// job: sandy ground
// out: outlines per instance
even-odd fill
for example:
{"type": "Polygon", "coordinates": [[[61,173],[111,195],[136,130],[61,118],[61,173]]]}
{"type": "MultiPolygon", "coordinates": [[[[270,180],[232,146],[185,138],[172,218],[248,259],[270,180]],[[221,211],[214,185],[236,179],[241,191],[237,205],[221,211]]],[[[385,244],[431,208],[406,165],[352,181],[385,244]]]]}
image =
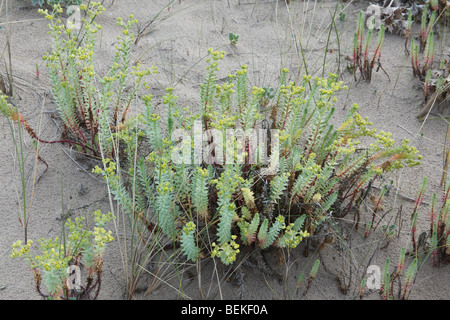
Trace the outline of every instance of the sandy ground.
{"type": "MultiPolygon", "coordinates": [[[[284,282],[250,269],[243,269],[246,284],[238,285],[233,281],[216,280],[224,275],[211,274],[211,261],[203,268],[201,281],[205,299],[237,299],[241,293],[244,299],[359,299],[357,285],[365,273],[369,257],[373,258],[371,263],[383,268],[387,256],[395,265],[401,246],[410,247],[409,222],[412,203],[405,198],[414,198],[424,176],[429,179],[425,202],[429,201],[431,193],[440,190],[444,145],[447,123],[438,113],[431,115],[423,125],[416,116],[424,100],[419,81],[413,77],[409,59],[403,51],[404,38],[398,35],[386,34],[381,63],[391,79],[382,72],[375,73],[371,82],[355,82],[346,69],[345,57],[350,54],[356,18],[359,11],[367,6],[366,1],[347,1],[344,5],[345,20],[336,19],[339,42],[334,31],[330,34],[330,42],[326,60],[326,70],[336,72],[339,68],[342,79],[351,89],[340,95],[335,120],[344,116],[352,103],[360,104],[360,114],[368,117],[381,130],[390,131],[397,141],[408,137],[424,157],[422,166],[403,170],[391,177],[398,192],[392,191],[384,206],[394,209],[384,219],[395,219],[398,208],[402,206],[401,223],[396,224],[396,235],[386,244],[378,233],[363,240],[362,230],[346,233],[345,226],[349,226],[353,217],[349,216],[341,223],[346,241],[335,240],[316,255],[304,258],[300,250],[292,253],[289,266],[278,266],[280,272],[289,274],[284,282]],[[323,262],[307,295],[294,295],[297,277],[304,270],[308,272],[312,261],[319,258],[323,262]],[[342,284],[353,283],[346,295],[339,289],[339,278],[342,284]]],[[[311,73],[321,74],[330,23],[330,12],[334,11],[336,1],[292,1],[288,6],[284,1],[232,0],[176,0],[167,8],[168,0],[105,0],[106,13],[97,19],[104,29],[98,47],[99,73],[108,66],[119,29],[115,19],[133,14],[139,20],[141,29],[154,20],[133,50],[133,58],[148,66],[155,65],[160,69],[159,83],[154,83],[151,92],[157,99],[163,96],[165,87],[173,86],[181,105],[195,105],[204,72],[204,59],[208,47],[227,51],[227,55],[221,64],[221,72],[224,76],[246,63],[249,67],[249,77],[252,85],[270,87],[277,83],[280,69],[286,67],[295,75],[304,71],[297,40],[301,34],[308,68],[311,73]],[[231,46],[227,39],[230,31],[240,36],[237,46],[231,46]]],[[[59,130],[46,111],[54,110],[55,106],[49,95],[49,81],[41,56],[49,50],[50,43],[45,20],[32,8],[27,8],[22,1],[1,1],[0,24],[0,47],[3,51],[7,32],[11,32],[11,57],[17,92],[20,98],[17,106],[41,136],[49,140],[59,137],[59,130]],[[36,77],[36,64],[40,66],[40,77],[36,77]]],[[[40,146],[40,153],[50,167],[35,186],[32,201],[27,200],[30,216],[28,235],[32,239],[58,236],[61,228],[62,207],[76,209],[83,214],[97,209],[108,210],[105,185],[88,174],[90,163],[81,161],[74,162],[65,152],[68,148],[53,144],[40,146]]],[[[21,200],[19,179],[7,122],[0,117],[0,205],[2,212],[0,239],[0,299],[39,299],[34,289],[33,276],[24,263],[10,259],[11,244],[24,236],[18,217],[21,200]]],[[[410,299],[449,299],[450,267],[433,268],[429,258],[422,264],[410,299]]],[[[122,299],[124,286],[122,259],[116,242],[109,246],[106,254],[102,288],[99,299],[122,299]]],[[[136,299],[181,299],[178,289],[181,282],[187,298],[200,298],[198,278],[184,275],[179,279],[171,279],[149,295],[137,294],[136,299]]],[[[32,178],[43,173],[45,166],[40,162],[34,172],[35,159],[30,138],[26,137],[28,195],[32,193],[32,178]]],[[[427,206],[423,205],[419,216],[420,232],[428,230],[427,206]]],[[[379,292],[368,292],[364,299],[380,299],[379,292]]],[[[144,279],[141,289],[145,291],[149,279],[144,279]]]]}

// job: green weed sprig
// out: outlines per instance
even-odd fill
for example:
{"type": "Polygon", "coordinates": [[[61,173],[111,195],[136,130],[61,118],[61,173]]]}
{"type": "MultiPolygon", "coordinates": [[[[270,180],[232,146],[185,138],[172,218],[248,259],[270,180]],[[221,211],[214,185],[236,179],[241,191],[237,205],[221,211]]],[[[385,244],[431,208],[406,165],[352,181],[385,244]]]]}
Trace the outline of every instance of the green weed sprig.
{"type": "Polygon", "coordinates": [[[361,12],[358,18],[356,30],[353,42],[353,55],[352,59],[353,63],[352,70],[356,81],[356,73],[359,69],[361,76],[361,78],[370,82],[372,78],[372,73],[376,63],[377,65],[376,72],[381,68],[389,78],[388,74],[384,70],[381,65],[381,51],[385,34],[385,26],[382,24],[379,31],[376,45],[371,58],[369,53],[370,49],[370,44],[372,39],[373,29],[369,29],[364,42],[364,20],[362,12],[361,12]]]}
{"type": "Polygon", "coordinates": [[[437,11],[433,10],[429,21],[427,25],[428,8],[428,4],[424,7],[421,20],[420,47],[420,52],[423,53],[427,45],[428,41],[430,38],[430,33],[432,32],[432,28],[435,22],[436,16],[437,11]]]}
{"type": "MultiPolygon", "coordinates": [[[[429,83],[430,77],[429,79],[430,72],[433,66],[435,51],[436,44],[434,40],[434,33],[432,29],[427,35],[427,39],[422,59],[419,58],[419,45],[416,44],[414,38],[411,39],[411,43],[410,54],[414,77],[418,77],[422,81],[426,81],[426,87],[429,83]]],[[[424,90],[427,97],[429,93],[428,87],[424,90]]]]}
{"type": "Polygon", "coordinates": [[[412,22],[412,10],[410,10],[408,14],[408,17],[405,30],[405,51],[409,54],[410,54],[407,47],[409,40],[411,32],[412,22]]]}
{"type": "Polygon", "coordinates": [[[311,287],[313,280],[316,278],[320,264],[320,260],[316,260],[309,274],[308,281],[307,279],[307,284],[304,294],[305,296],[311,287]]]}
{"type": "Polygon", "coordinates": [[[239,35],[235,34],[231,32],[229,34],[229,38],[230,44],[235,45],[236,45],[239,39],[239,35]]]}

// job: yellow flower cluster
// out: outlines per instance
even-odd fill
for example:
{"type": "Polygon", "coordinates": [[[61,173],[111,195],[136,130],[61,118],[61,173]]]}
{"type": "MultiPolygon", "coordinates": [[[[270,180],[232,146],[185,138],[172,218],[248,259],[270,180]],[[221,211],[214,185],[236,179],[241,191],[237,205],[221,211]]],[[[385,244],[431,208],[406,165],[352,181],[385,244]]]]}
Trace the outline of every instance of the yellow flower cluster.
{"type": "MultiPolygon", "coordinates": [[[[64,270],[68,267],[68,263],[67,259],[55,259],[52,258],[48,259],[42,259],[46,261],[47,262],[43,263],[43,267],[45,271],[49,271],[53,269],[56,270],[64,270]]],[[[52,252],[53,255],[56,252],[52,252]]]]}
{"type": "MultiPolygon", "coordinates": [[[[125,29],[124,31],[126,31],[132,26],[138,23],[138,22],[137,18],[136,20],[133,14],[130,14],[128,18],[128,22],[126,24],[123,19],[124,18],[119,17],[117,20],[117,24],[125,29]]],[[[128,33],[127,34],[124,33],[126,36],[128,33]]]]}
{"type": "Polygon", "coordinates": [[[163,103],[166,104],[173,104],[177,99],[177,97],[173,95],[173,88],[171,87],[169,87],[164,90],[168,93],[167,94],[163,96],[163,103]]]}
{"type": "Polygon", "coordinates": [[[318,203],[319,202],[321,201],[322,195],[318,193],[316,193],[313,197],[313,201],[318,203]]]}
{"type": "MultiPolygon", "coordinates": [[[[311,153],[308,160],[307,160],[305,165],[303,165],[300,161],[296,166],[296,171],[301,171],[299,170],[308,171],[310,174],[315,175],[319,175],[322,169],[321,166],[315,163],[314,162],[315,156],[317,156],[313,153],[311,153]]],[[[305,161],[304,158],[303,161],[305,161]]]]}
{"type": "Polygon", "coordinates": [[[235,84],[230,82],[228,82],[221,85],[215,85],[216,93],[216,97],[219,98],[221,93],[233,93],[235,92],[233,88],[234,88],[235,84]]]}
{"type": "Polygon", "coordinates": [[[186,223],[184,227],[183,228],[184,231],[186,235],[189,235],[190,233],[195,231],[196,227],[195,222],[194,224],[191,220],[190,222],[186,223]]]}
{"type": "Polygon", "coordinates": [[[197,171],[201,174],[202,177],[207,177],[208,175],[208,170],[207,168],[203,169],[201,167],[197,167],[197,171]]]}
{"type": "MultiPolygon", "coordinates": [[[[133,71],[132,74],[138,78],[142,78],[148,75],[149,75],[154,72],[152,69],[143,68],[142,63],[141,65],[140,63],[135,66],[132,67],[133,71]]],[[[152,67],[153,69],[153,66],[152,67]]]]}
{"type": "Polygon", "coordinates": [[[283,130],[279,133],[279,137],[278,138],[280,142],[284,142],[288,140],[290,137],[290,135],[288,131],[287,130],[283,130]]]}
{"type": "Polygon", "coordinates": [[[22,245],[22,241],[21,240],[17,240],[19,241],[14,242],[12,246],[13,250],[12,251],[11,258],[15,258],[20,257],[24,255],[28,255],[30,251],[30,248],[33,243],[33,241],[29,239],[25,245],[22,245]]]}
{"type": "Polygon", "coordinates": [[[219,257],[224,264],[228,265],[236,261],[236,255],[240,252],[239,247],[239,243],[238,245],[235,241],[237,237],[236,235],[232,235],[230,241],[225,243],[220,246],[215,243],[216,242],[212,243],[213,250],[212,251],[210,256],[214,258],[215,256],[219,257]]]}
{"type": "Polygon", "coordinates": [[[308,232],[304,231],[295,231],[294,228],[294,223],[290,224],[283,229],[285,229],[284,234],[282,238],[283,242],[281,245],[284,245],[290,248],[296,248],[304,238],[305,238],[311,235],[308,232]]]}
{"type": "Polygon", "coordinates": [[[92,234],[94,236],[94,240],[96,243],[97,248],[102,248],[106,245],[105,244],[114,240],[114,237],[111,236],[112,232],[111,230],[107,232],[106,231],[104,228],[96,227],[94,227],[94,230],[92,234]]]}
{"type": "Polygon", "coordinates": [[[258,88],[260,87],[253,86],[252,91],[252,95],[259,96],[257,95],[261,95],[266,91],[262,88],[258,88]]]}
{"type": "Polygon", "coordinates": [[[173,187],[170,186],[169,182],[165,182],[165,183],[160,185],[159,187],[158,185],[158,192],[164,194],[170,191],[170,192],[173,191],[173,187]]]}
{"type": "Polygon", "coordinates": [[[341,137],[333,142],[333,144],[331,148],[337,151],[338,153],[343,154],[352,154],[356,152],[356,146],[360,144],[360,141],[347,137],[341,137]]]}
{"type": "Polygon", "coordinates": [[[93,173],[98,174],[103,174],[105,181],[108,177],[112,177],[115,175],[116,171],[116,164],[108,158],[102,160],[102,161],[104,164],[105,169],[103,171],[100,167],[96,165],[92,170],[93,173]]]}
{"type": "Polygon", "coordinates": [[[152,101],[153,95],[149,94],[142,96],[142,100],[147,104],[148,104],[152,101]]]}
{"type": "Polygon", "coordinates": [[[107,213],[109,214],[104,214],[100,211],[102,210],[96,210],[94,213],[94,220],[97,226],[103,226],[111,220],[115,220],[115,216],[110,212],[107,213]]]}
{"type": "MultiPolygon", "coordinates": [[[[287,85],[281,85],[280,88],[280,93],[281,93],[286,96],[287,99],[291,99],[295,97],[293,96],[298,96],[305,91],[305,87],[303,86],[296,86],[294,82],[291,82],[287,85]]],[[[302,99],[301,99],[296,101],[301,102],[299,103],[306,102],[302,99]]]]}
{"type": "Polygon", "coordinates": [[[392,133],[382,131],[381,129],[378,134],[375,134],[375,138],[377,138],[379,142],[381,142],[385,148],[388,148],[393,146],[395,142],[394,140],[390,138],[392,135],[392,133]]]}
{"type": "Polygon", "coordinates": [[[354,122],[353,123],[353,118],[349,118],[341,124],[337,130],[338,132],[342,132],[352,125],[354,122]]]}
{"type": "Polygon", "coordinates": [[[238,76],[239,75],[245,75],[243,74],[247,73],[248,66],[246,65],[242,65],[241,68],[241,70],[239,70],[236,72],[238,76]]]}
{"type": "Polygon", "coordinates": [[[211,184],[216,184],[216,188],[220,191],[218,191],[218,196],[222,195],[224,191],[230,191],[228,190],[223,190],[224,185],[225,186],[229,187],[230,190],[236,190],[239,185],[245,182],[245,181],[242,177],[237,174],[236,173],[233,177],[230,172],[230,171],[226,170],[226,171],[222,173],[220,179],[213,179],[211,180],[211,184]]]}
{"type": "Polygon", "coordinates": [[[38,266],[44,269],[44,271],[50,272],[51,271],[59,271],[65,272],[69,262],[72,258],[71,254],[66,254],[64,246],[60,242],[57,236],[54,240],[50,239],[46,240],[42,239],[39,241],[41,250],[43,254],[39,255],[34,258],[35,262],[35,266],[38,266]]]}
{"type": "Polygon", "coordinates": [[[161,119],[160,116],[154,113],[150,116],[149,120],[153,122],[159,121],[161,119]]]}
{"type": "Polygon", "coordinates": [[[211,112],[207,114],[208,118],[212,120],[210,121],[216,121],[211,123],[211,126],[213,129],[222,130],[226,129],[231,128],[236,124],[236,121],[238,117],[237,115],[228,115],[225,113],[213,112],[211,112]]]}
{"type": "Polygon", "coordinates": [[[207,70],[214,70],[218,71],[219,70],[217,61],[220,60],[222,60],[224,58],[225,52],[223,51],[214,51],[213,48],[209,48],[208,51],[208,52],[210,55],[210,57],[206,59],[206,61],[209,65],[207,68],[207,70]],[[211,60],[212,58],[212,62],[211,60]]]}
{"type": "MultiPolygon", "coordinates": [[[[223,59],[225,54],[225,51],[214,51],[214,49],[209,47],[208,52],[210,54],[212,59],[215,60],[223,59]]],[[[211,60],[207,60],[208,63],[211,60]]]]}
{"type": "Polygon", "coordinates": [[[283,230],[286,226],[285,225],[285,217],[281,215],[278,215],[276,219],[276,221],[278,221],[281,225],[283,230]]]}

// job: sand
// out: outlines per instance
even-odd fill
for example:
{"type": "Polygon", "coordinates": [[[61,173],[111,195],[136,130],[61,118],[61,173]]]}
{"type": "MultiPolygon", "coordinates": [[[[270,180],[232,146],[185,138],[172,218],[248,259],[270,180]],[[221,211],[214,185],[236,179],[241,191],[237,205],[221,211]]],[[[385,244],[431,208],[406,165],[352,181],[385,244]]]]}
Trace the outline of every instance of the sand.
{"type": "MultiPolygon", "coordinates": [[[[152,277],[144,277],[134,298],[139,299],[284,299],[359,299],[359,283],[369,263],[383,268],[386,258],[390,258],[392,267],[397,263],[400,247],[410,247],[410,218],[412,202],[407,199],[416,197],[422,178],[428,176],[428,186],[424,201],[429,202],[432,192],[439,193],[447,122],[436,109],[423,124],[417,117],[424,100],[419,80],[413,77],[409,59],[403,50],[404,37],[386,33],[381,62],[389,77],[381,71],[374,74],[371,82],[355,82],[352,75],[346,71],[347,62],[345,57],[350,55],[357,14],[368,6],[366,1],[348,1],[337,8],[345,13],[345,20],[336,19],[338,39],[334,30],[329,34],[330,16],[336,5],[336,1],[291,1],[288,6],[284,1],[232,0],[181,0],[169,1],[105,0],[106,12],[97,20],[104,27],[98,45],[98,71],[100,75],[109,65],[120,28],[116,24],[117,18],[133,15],[138,19],[141,30],[153,20],[133,49],[132,58],[148,66],[154,65],[159,68],[158,83],[152,83],[150,90],[156,99],[161,99],[166,87],[173,87],[181,105],[196,106],[198,99],[199,86],[203,78],[207,49],[211,47],[226,51],[226,56],[221,63],[220,75],[225,76],[244,64],[248,65],[251,85],[269,87],[277,84],[280,68],[289,68],[294,79],[298,73],[305,74],[298,39],[300,33],[309,72],[321,75],[328,37],[330,37],[325,66],[326,72],[339,70],[342,79],[351,89],[340,95],[336,108],[336,122],[345,115],[352,103],[360,104],[360,114],[368,117],[378,129],[391,132],[397,141],[407,137],[423,156],[423,165],[406,169],[385,178],[394,182],[394,188],[384,205],[391,212],[383,218],[390,222],[402,207],[401,223],[396,223],[395,234],[387,244],[379,232],[364,239],[362,230],[349,232],[353,216],[349,214],[337,227],[347,240],[336,239],[317,254],[304,258],[301,248],[293,253],[288,266],[277,266],[274,256],[268,254],[267,258],[280,273],[289,275],[284,282],[244,266],[244,285],[223,277],[225,268],[218,266],[216,275],[211,260],[202,268],[201,279],[189,273],[169,278],[148,295],[144,294],[152,277]],[[302,271],[308,272],[315,258],[322,261],[318,274],[307,294],[295,294],[296,281],[302,271]],[[237,45],[230,45],[228,38],[230,31],[240,36],[237,45]],[[200,296],[199,281],[204,292],[200,296]],[[345,287],[348,282],[352,284],[346,292],[345,287]],[[181,283],[185,294],[179,292],[181,283]]],[[[61,230],[61,214],[63,209],[77,209],[77,213],[86,214],[96,209],[109,210],[105,184],[89,174],[92,163],[73,157],[68,147],[56,144],[40,144],[40,155],[49,165],[48,171],[41,161],[36,164],[31,139],[27,136],[25,142],[27,189],[27,209],[29,213],[28,238],[34,240],[58,236],[61,230]],[[40,178],[33,188],[33,177],[40,178]]],[[[42,138],[49,140],[59,138],[60,130],[48,113],[56,108],[49,92],[50,84],[42,56],[50,49],[47,22],[23,1],[0,1],[0,47],[3,52],[7,34],[11,33],[11,63],[19,101],[17,106],[42,138]],[[39,78],[35,66],[39,65],[39,78]]],[[[0,118],[0,205],[2,212],[0,239],[0,299],[39,299],[34,287],[33,275],[23,261],[10,259],[11,243],[24,237],[18,218],[22,201],[20,181],[8,124],[4,118],[0,118]]],[[[421,265],[410,299],[449,299],[450,266],[433,267],[429,257],[421,265]]],[[[102,288],[98,299],[124,299],[125,280],[121,254],[116,240],[108,248],[105,257],[102,288]]],[[[419,233],[429,230],[428,206],[424,204],[420,207],[419,233]]],[[[364,299],[380,299],[379,292],[367,290],[364,299]]],[[[6,53],[2,52],[1,73],[5,70],[6,53]]],[[[449,51],[447,39],[444,50],[449,51]]]]}

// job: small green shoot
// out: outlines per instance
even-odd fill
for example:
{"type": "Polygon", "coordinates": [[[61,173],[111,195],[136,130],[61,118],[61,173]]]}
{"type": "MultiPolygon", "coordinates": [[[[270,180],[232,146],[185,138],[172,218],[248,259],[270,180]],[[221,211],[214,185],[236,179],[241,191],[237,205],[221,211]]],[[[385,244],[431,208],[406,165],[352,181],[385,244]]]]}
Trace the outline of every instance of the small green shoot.
{"type": "Polygon", "coordinates": [[[231,45],[236,45],[238,43],[239,35],[235,34],[231,32],[229,34],[229,40],[231,45]]]}

